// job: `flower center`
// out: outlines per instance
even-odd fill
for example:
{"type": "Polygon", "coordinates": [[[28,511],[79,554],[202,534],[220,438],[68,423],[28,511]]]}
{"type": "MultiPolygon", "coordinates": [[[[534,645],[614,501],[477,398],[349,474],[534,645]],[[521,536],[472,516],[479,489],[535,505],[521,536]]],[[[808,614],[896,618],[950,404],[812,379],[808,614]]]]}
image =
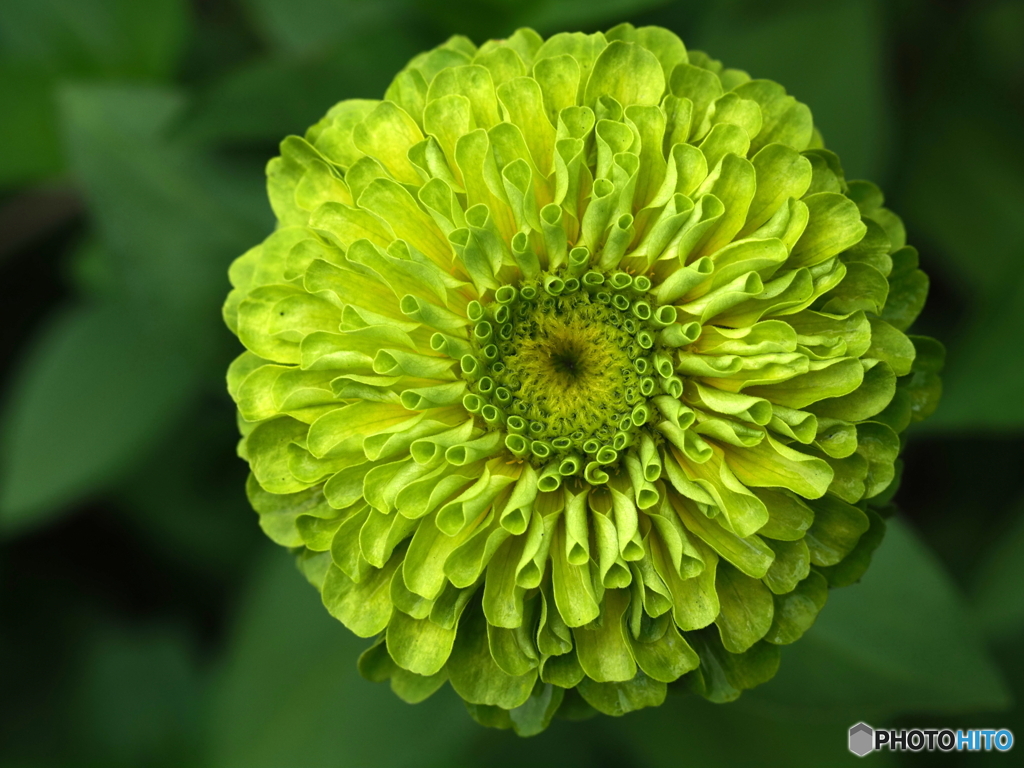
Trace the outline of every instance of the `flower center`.
{"type": "Polygon", "coordinates": [[[489,424],[511,434],[506,443],[513,452],[540,464],[560,462],[561,474],[582,474],[585,465],[613,463],[652,414],[645,400],[662,391],[651,362],[657,331],[647,279],[620,272],[607,275],[591,270],[580,278],[546,273],[516,286],[501,286],[490,305],[471,304],[474,355],[463,366],[472,388],[465,405],[489,424]]]}
{"type": "Polygon", "coordinates": [[[512,394],[512,412],[545,425],[544,436],[574,436],[579,440],[592,436],[610,421],[616,424],[621,420],[625,390],[637,388],[637,376],[628,353],[631,337],[609,322],[607,309],[591,303],[586,294],[557,299],[550,308],[536,307],[514,326],[510,353],[504,357],[506,370],[499,375],[512,394]]]}
{"type": "Polygon", "coordinates": [[[551,377],[559,380],[558,385],[567,389],[575,388],[584,375],[591,372],[592,366],[587,358],[591,357],[587,345],[579,343],[577,339],[555,337],[547,346],[548,363],[552,369],[551,377]]]}

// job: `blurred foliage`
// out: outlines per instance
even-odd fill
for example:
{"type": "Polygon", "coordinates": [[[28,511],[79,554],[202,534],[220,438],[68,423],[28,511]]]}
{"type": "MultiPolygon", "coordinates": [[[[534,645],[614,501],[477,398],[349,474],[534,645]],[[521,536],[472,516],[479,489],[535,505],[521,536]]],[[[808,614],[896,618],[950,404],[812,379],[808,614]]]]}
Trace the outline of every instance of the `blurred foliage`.
{"type": "MultiPolygon", "coordinates": [[[[1009,727],[1024,735],[1024,399],[1024,54],[1024,5],[1017,1],[743,0],[97,0],[4,0],[0,10],[0,286],[8,313],[0,335],[3,365],[0,464],[0,767],[81,766],[624,766],[813,766],[850,764],[845,731],[853,723],[1009,727]],[[777,680],[725,707],[683,697],[619,720],[562,722],[534,740],[479,729],[446,694],[413,708],[356,675],[355,658],[363,644],[328,616],[287,559],[262,538],[242,493],[245,468],[234,456],[235,431],[221,377],[236,348],[219,319],[228,263],[273,226],[261,175],[282,136],[301,131],[343,97],[378,97],[405,59],[457,32],[481,41],[529,24],[542,31],[604,28],[624,20],[669,26],[694,48],[779,82],[812,106],[828,144],[842,155],[848,176],[874,178],[904,218],[933,284],[921,329],[950,343],[945,401],[934,419],[910,437],[897,517],[862,584],[836,594],[807,638],[786,651],[777,680]]],[[[876,763],[973,764],[970,755],[883,755],[876,763]]]]}

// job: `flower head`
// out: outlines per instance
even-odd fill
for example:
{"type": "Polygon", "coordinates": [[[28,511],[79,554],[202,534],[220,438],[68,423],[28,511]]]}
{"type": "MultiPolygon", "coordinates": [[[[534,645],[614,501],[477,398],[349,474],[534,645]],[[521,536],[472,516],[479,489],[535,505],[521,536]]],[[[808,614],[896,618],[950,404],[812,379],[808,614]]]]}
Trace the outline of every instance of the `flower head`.
{"type": "Polygon", "coordinates": [[[942,347],[928,339],[903,334],[922,308],[928,284],[902,226],[872,183],[846,180],[837,156],[824,149],[809,109],[772,81],[758,80],[691,50],[668,30],[621,25],[604,34],[560,34],[544,40],[529,29],[479,47],[459,36],[409,62],[380,101],[343,100],[301,138],[289,136],[268,168],[269,195],[280,227],[233,264],[225,320],[247,348],[229,370],[229,389],[238,405],[251,500],[269,537],[294,551],[329,611],[359,636],[377,639],[359,661],[363,674],[418,702],[449,681],[479,721],[529,734],[542,730],[560,708],[617,714],[662,702],[670,684],[725,702],[774,675],[780,647],[806,632],[833,587],[859,580],[884,530],[877,508],[892,495],[902,429],[935,409],[942,347]]]}

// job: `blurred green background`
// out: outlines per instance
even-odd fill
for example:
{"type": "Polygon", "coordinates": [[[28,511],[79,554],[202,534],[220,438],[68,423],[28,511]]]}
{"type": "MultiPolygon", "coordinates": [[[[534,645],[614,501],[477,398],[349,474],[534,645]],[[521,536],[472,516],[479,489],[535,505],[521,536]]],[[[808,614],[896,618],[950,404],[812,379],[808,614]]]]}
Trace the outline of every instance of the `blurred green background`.
{"type": "MultiPolygon", "coordinates": [[[[1006,0],[805,0],[41,0],[0,0],[0,387],[0,766],[480,767],[523,766],[832,766],[856,762],[846,751],[846,730],[852,723],[1009,728],[1024,739],[1024,291],[1024,5],[1006,0]],[[606,28],[624,20],[665,26],[732,66],[775,79],[811,106],[828,144],[842,156],[848,177],[876,179],[904,220],[933,282],[930,302],[917,328],[946,340],[949,350],[945,399],[936,418],[910,434],[898,517],[862,584],[834,593],[813,631],[785,652],[777,679],[726,707],[682,697],[618,720],[558,722],[542,736],[526,740],[475,726],[450,693],[411,708],[354,671],[360,642],[329,616],[283,552],[263,538],[243,494],[246,466],[234,456],[235,425],[222,374],[239,347],[219,320],[228,263],[274,225],[263,187],[263,167],[284,135],[302,130],[343,97],[378,97],[407,58],[457,32],[481,42],[529,24],[543,33],[606,28]]],[[[871,755],[877,765],[1013,763],[1024,746],[1007,755],[871,755]]]]}

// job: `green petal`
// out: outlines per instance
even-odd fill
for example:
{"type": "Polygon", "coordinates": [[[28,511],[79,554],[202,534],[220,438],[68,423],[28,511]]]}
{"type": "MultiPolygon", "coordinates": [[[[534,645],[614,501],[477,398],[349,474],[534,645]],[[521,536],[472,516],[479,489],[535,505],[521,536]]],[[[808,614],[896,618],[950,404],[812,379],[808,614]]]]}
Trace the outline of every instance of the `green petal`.
{"type": "Polygon", "coordinates": [[[408,422],[410,414],[405,408],[399,405],[359,401],[323,415],[310,426],[307,441],[308,448],[314,456],[323,457],[350,437],[360,436],[364,437],[390,431],[392,427],[408,422]]]}
{"type": "Polygon", "coordinates": [[[543,659],[541,670],[541,681],[567,689],[571,689],[578,685],[585,676],[584,672],[578,660],[574,647],[568,652],[560,655],[548,656],[543,659]]]}
{"type": "Polygon", "coordinates": [[[526,74],[526,66],[521,56],[515,51],[508,47],[500,46],[486,51],[482,49],[474,59],[474,63],[486,67],[490,72],[495,85],[499,87],[507,81],[526,74]]]}
{"type": "Polygon", "coordinates": [[[288,447],[291,443],[304,440],[309,428],[303,423],[287,417],[281,417],[259,424],[246,439],[246,448],[253,474],[263,489],[271,493],[282,494],[290,494],[304,490],[310,485],[297,480],[288,469],[289,455],[288,447]]]}
{"type": "Polygon", "coordinates": [[[489,623],[499,627],[515,628],[522,625],[524,618],[523,613],[524,609],[523,598],[525,590],[517,584],[517,570],[526,543],[524,537],[512,537],[504,542],[491,560],[487,568],[483,601],[483,609],[489,623]]]}
{"type": "Polygon", "coordinates": [[[357,583],[336,566],[329,568],[323,587],[322,597],[324,605],[330,613],[359,637],[371,637],[387,628],[393,612],[390,597],[390,583],[402,559],[394,556],[384,568],[371,570],[369,575],[357,583]]]}
{"type": "Polygon", "coordinates": [[[461,697],[470,703],[500,707],[507,710],[523,705],[530,696],[537,678],[537,670],[532,670],[520,676],[512,676],[501,669],[494,660],[489,649],[486,622],[479,610],[472,608],[472,612],[462,624],[446,667],[452,686],[461,697]]]}
{"type": "Polygon", "coordinates": [[[826,295],[826,301],[822,308],[825,312],[843,314],[864,310],[877,314],[881,312],[886,303],[889,290],[888,280],[876,269],[865,263],[850,263],[843,281],[826,295]]]}
{"type": "Polygon", "coordinates": [[[580,97],[589,78],[590,71],[601,52],[608,44],[604,34],[599,32],[592,35],[577,32],[573,33],[563,32],[554,35],[544,42],[535,54],[535,62],[539,63],[542,59],[564,55],[569,55],[578,63],[581,71],[580,97]]]}
{"type": "Polygon", "coordinates": [[[359,581],[366,577],[371,568],[361,553],[358,534],[369,515],[370,511],[369,507],[365,505],[358,505],[347,515],[337,530],[331,544],[331,560],[339,568],[353,581],[359,581]]]}
{"type": "Polygon", "coordinates": [[[894,463],[900,450],[900,439],[890,427],[876,422],[867,422],[859,425],[857,429],[858,443],[858,451],[868,462],[868,471],[865,481],[865,499],[877,496],[889,486],[895,477],[894,463]]]}
{"type": "Polygon", "coordinates": [[[387,224],[367,211],[341,203],[323,203],[310,218],[310,227],[316,230],[325,232],[340,244],[345,247],[360,239],[368,239],[378,246],[386,248],[394,238],[394,233],[387,224]]]}
{"type": "Polygon", "coordinates": [[[308,166],[295,190],[295,201],[298,206],[310,212],[314,211],[323,203],[339,200],[351,204],[354,200],[347,184],[339,178],[326,162],[316,160],[308,166]]]}
{"type": "Polygon", "coordinates": [[[567,559],[565,553],[565,533],[563,525],[559,524],[554,530],[552,548],[552,580],[554,601],[558,611],[566,625],[570,627],[581,627],[600,616],[600,608],[594,590],[588,565],[572,565],[567,559]]]}
{"type": "Polygon", "coordinates": [[[389,679],[399,667],[395,664],[388,653],[382,636],[362,653],[358,659],[357,666],[361,676],[372,682],[383,682],[389,679]]]}
{"type": "Polygon", "coordinates": [[[885,534],[886,526],[885,522],[875,511],[868,509],[866,513],[870,522],[870,527],[858,540],[853,550],[837,564],[825,567],[818,567],[818,571],[824,575],[830,586],[836,587],[848,586],[860,580],[869,566],[874,552],[881,543],[885,534]]]}
{"type": "Polygon", "coordinates": [[[382,178],[372,181],[361,194],[358,201],[360,207],[377,215],[389,225],[397,237],[404,240],[430,258],[443,270],[449,270],[451,265],[451,250],[445,237],[437,227],[432,218],[421,209],[415,199],[404,187],[394,181],[382,178]]]}
{"type": "Polygon", "coordinates": [[[565,54],[539,60],[534,66],[533,75],[541,86],[546,115],[552,125],[557,125],[558,116],[561,111],[576,104],[576,97],[580,87],[581,68],[575,59],[565,54]]]}
{"type": "Polygon", "coordinates": [[[456,634],[456,628],[447,629],[438,625],[428,619],[415,619],[400,611],[395,611],[387,625],[386,640],[389,654],[400,667],[414,673],[425,676],[432,676],[441,671],[451,653],[456,634]]]}
{"type": "Polygon", "coordinates": [[[659,639],[649,642],[630,637],[632,652],[638,666],[651,679],[667,683],[673,682],[685,674],[697,668],[700,662],[698,655],[689,645],[674,625],[669,625],[659,639]]]}
{"type": "Polygon", "coordinates": [[[493,706],[475,704],[465,701],[465,707],[467,712],[475,722],[485,727],[504,730],[508,730],[512,728],[512,722],[508,710],[493,706]]]}
{"type": "Polygon", "coordinates": [[[846,250],[841,256],[842,260],[848,264],[854,262],[864,263],[874,268],[883,276],[888,277],[892,271],[891,244],[884,230],[877,224],[869,219],[863,219],[867,229],[865,236],[860,242],[846,250]]]}
{"type": "Polygon", "coordinates": [[[506,673],[515,676],[525,675],[539,666],[540,658],[529,631],[529,626],[532,622],[524,621],[523,625],[515,629],[510,629],[498,627],[488,624],[487,631],[490,651],[493,659],[506,673]]]}
{"type": "Polygon", "coordinates": [[[869,468],[867,460],[859,454],[854,454],[842,459],[834,459],[830,457],[823,457],[832,468],[835,474],[833,481],[829,488],[829,492],[845,502],[854,503],[860,501],[864,494],[865,488],[865,481],[869,468]]]}
{"type": "Polygon", "coordinates": [[[814,511],[815,515],[814,522],[806,534],[806,540],[813,564],[827,566],[834,565],[839,562],[851,552],[860,538],[869,529],[869,519],[862,510],[828,494],[820,499],[808,502],[814,511]]]}
{"type": "Polygon", "coordinates": [[[742,653],[766,635],[773,619],[773,605],[772,594],[759,580],[750,578],[728,564],[721,564],[718,570],[715,582],[720,601],[721,609],[716,621],[724,647],[731,653],[742,653]]]}
{"type": "Polygon", "coordinates": [[[294,493],[280,494],[268,493],[260,484],[254,474],[249,474],[246,485],[246,492],[250,503],[259,515],[260,526],[272,541],[286,547],[301,546],[302,537],[297,525],[299,517],[306,514],[323,514],[324,499],[316,489],[305,490],[294,493]]]}
{"type": "Polygon", "coordinates": [[[776,83],[766,80],[752,80],[736,87],[733,92],[742,98],[754,100],[760,106],[762,117],[762,127],[752,144],[751,148],[754,153],[773,142],[791,146],[799,152],[807,147],[811,139],[813,123],[809,108],[792,97],[787,95],[784,88],[776,83]]]}
{"type": "Polygon", "coordinates": [[[842,193],[845,187],[845,177],[841,162],[836,154],[826,149],[819,147],[807,149],[804,153],[812,163],[812,182],[807,194],[832,193],[842,193]]]}
{"type": "Polygon", "coordinates": [[[796,541],[802,538],[805,532],[813,522],[813,512],[805,503],[793,494],[785,491],[760,488],[755,491],[770,512],[768,522],[758,531],[763,536],[782,541],[796,541]]]}
{"type": "Polygon", "coordinates": [[[465,487],[482,468],[482,462],[459,467],[443,464],[423,478],[412,483],[401,490],[398,495],[396,501],[401,514],[414,519],[424,517],[434,511],[457,491],[465,487]]]}
{"type": "MultiPolygon", "coordinates": [[[[729,454],[715,453],[714,457],[701,464],[687,462],[683,464],[684,472],[711,497],[712,501],[722,513],[722,526],[740,538],[744,538],[752,534],[766,523],[768,513],[762,502],[747,487],[733,471],[732,459],[729,454]]],[[[696,434],[695,429],[686,434],[696,434]]]]}
{"type": "Polygon", "coordinates": [[[721,217],[705,234],[691,252],[691,256],[709,255],[728,244],[741,230],[754,195],[756,184],[756,172],[751,162],[734,154],[726,154],[718,167],[714,169],[698,190],[697,194],[706,193],[714,196],[724,204],[725,212],[721,217]]]}
{"type": "Polygon", "coordinates": [[[477,527],[473,534],[447,557],[444,564],[444,572],[454,586],[464,588],[475,584],[498,549],[510,535],[508,531],[501,527],[497,515],[489,514],[484,523],[477,527]]]}
{"type": "MultiPolygon", "coordinates": [[[[748,141],[754,139],[760,131],[762,124],[762,119],[759,105],[753,100],[742,98],[732,91],[724,94],[714,102],[711,120],[712,126],[727,124],[739,127],[745,132],[748,141]]],[[[737,154],[747,155],[746,151],[737,154]]]]}
{"type": "Polygon", "coordinates": [[[499,467],[493,470],[487,469],[477,482],[440,508],[435,523],[441,531],[450,536],[454,536],[461,532],[471,521],[480,517],[503,491],[516,480],[515,476],[498,470],[506,468],[499,467]]]}
{"type": "Polygon", "coordinates": [[[756,191],[748,212],[748,217],[741,234],[752,232],[767,222],[791,198],[802,198],[811,181],[811,164],[807,159],[791,147],[784,144],[774,143],[765,146],[752,157],[756,178],[756,191]]]}
{"type": "Polygon", "coordinates": [[[806,542],[802,539],[794,541],[766,541],[776,555],[763,581],[774,594],[778,595],[787,593],[793,590],[800,581],[807,578],[810,571],[810,553],[806,542]]]}
{"type": "Polygon", "coordinates": [[[509,711],[509,716],[516,734],[525,737],[537,735],[546,729],[562,703],[564,692],[562,688],[549,684],[538,682],[527,701],[509,711]]]}
{"type": "Polygon", "coordinates": [[[473,54],[471,50],[461,50],[447,43],[430,51],[418,55],[410,62],[408,66],[418,71],[427,83],[431,82],[435,76],[445,68],[468,64],[473,54]]]}
{"type": "Polygon", "coordinates": [[[585,701],[600,712],[613,716],[619,716],[642,708],[662,705],[668,690],[666,684],[647,677],[642,671],[638,671],[635,677],[630,681],[601,683],[585,678],[578,687],[579,692],[585,701]]]}
{"type": "Polygon", "coordinates": [[[788,644],[796,641],[809,629],[820,611],[824,606],[828,596],[828,583],[820,574],[813,572],[789,593],[773,595],[775,605],[773,622],[765,638],[769,642],[775,644],[788,644]]]}
{"type": "Polygon", "coordinates": [[[409,69],[398,73],[385,92],[385,99],[395,103],[405,111],[418,123],[422,124],[422,116],[427,89],[427,83],[423,75],[417,70],[409,69]]]}
{"type": "Polygon", "coordinates": [[[713,622],[720,610],[719,600],[714,584],[718,559],[712,551],[700,546],[704,568],[697,575],[683,579],[667,558],[668,553],[662,550],[656,540],[652,539],[651,546],[654,567],[667,588],[671,598],[675,623],[684,631],[688,631],[706,626],[713,622]]]}
{"type": "MultiPolygon", "coordinates": [[[[757,397],[763,397],[774,403],[797,409],[807,408],[821,401],[825,403],[831,402],[828,398],[835,398],[857,392],[865,379],[864,367],[858,359],[846,359],[834,360],[811,365],[809,371],[781,383],[750,387],[745,390],[745,394],[757,397]]],[[[835,418],[845,418],[841,415],[831,413],[828,408],[812,409],[819,416],[831,416],[835,418]]]]}
{"type": "Polygon", "coordinates": [[[673,504],[685,526],[722,557],[753,578],[763,578],[770,566],[774,556],[772,550],[756,535],[740,537],[728,531],[714,519],[709,519],[705,514],[693,509],[685,502],[677,503],[674,497],[673,504]]]}
{"type": "Polygon", "coordinates": [[[658,193],[664,181],[667,170],[667,164],[662,149],[666,124],[665,114],[660,107],[633,105],[627,107],[625,111],[626,119],[631,128],[640,136],[640,146],[639,150],[640,162],[634,200],[634,208],[641,208],[647,205],[658,193]]]}
{"type": "Polygon", "coordinates": [[[552,169],[555,132],[544,111],[544,98],[539,84],[533,78],[521,77],[512,80],[502,85],[498,90],[498,96],[511,123],[517,126],[523,134],[535,166],[545,174],[552,169]]]}
{"type": "Polygon", "coordinates": [[[497,98],[490,72],[487,68],[477,65],[459,67],[453,67],[443,70],[430,82],[425,102],[429,103],[449,95],[460,95],[468,100],[476,126],[488,129],[500,121],[497,98]]]}
{"type": "Polygon", "coordinates": [[[430,618],[432,622],[447,629],[454,629],[463,612],[475,594],[479,585],[478,584],[466,589],[461,589],[448,585],[434,601],[430,613],[430,618]]]}
{"type": "Polygon", "coordinates": [[[365,559],[374,567],[381,568],[390,559],[395,547],[409,536],[415,528],[415,522],[397,514],[385,514],[373,508],[370,515],[360,530],[360,549],[365,559]]]}
{"type": "Polygon", "coordinates": [[[660,63],[651,52],[636,44],[613,40],[600,54],[594,64],[586,88],[585,103],[591,107],[602,96],[611,97],[624,107],[631,105],[654,105],[659,102],[665,89],[665,75],[660,63]]]}
{"type": "Polygon", "coordinates": [[[744,394],[723,391],[703,386],[699,381],[689,380],[685,382],[684,400],[692,405],[701,405],[716,412],[738,418],[744,421],[763,426],[770,421],[772,414],[772,406],[768,401],[744,394]]]}
{"type": "Polygon", "coordinates": [[[696,575],[703,569],[704,565],[701,552],[691,540],[666,494],[662,492],[662,499],[659,507],[649,510],[647,514],[655,530],[648,535],[653,536],[664,545],[669,565],[673,568],[684,578],[696,575]]]}
{"type": "Polygon", "coordinates": [[[716,169],[725,156],[730,154],[745,158],[749,148],[749,137],[747,131],[742,127],[729,123],[722,123],[713,126],[698,148],[704,154],[708,168],[716,169]]]}
{"type": "Polygon", "coordinates": [[[865,371],[863,382],[859,388],[845,395],[824,400],[809,405],[808,409],[820,417],[830,417],[852,422],[862,421],[878,414],[889,404],[895,392],[896,377],[888,363],[880,362],[865,371]]]}
{"type": "Polygon", "coordinates": [[[367,474],[377,466],[376,462],[353,461],[330,478],[324,486],[324,494],[329,504],[336,509],[344,509],[362,499],[363,483],[367,474]]]}
{"type": "Polygon", "coordinates": [[[818,498],[826,492],[832,480],[833,472],[826,462],[793,449],[769,437],[757,445],[744,448],[729,447],[726,451],[730,468],[744,484],[755,487],[777,487],[786,488],[806,498],[818,498]]]}
{"type": "MultiPolygon", "coordinates": [[[[763,279],[767,279],[787,258],[788,252],[781,240],[773,239],[748,239],[735,241],[710,256],[715,269],[709,285],[714,288],[724,285],[742,275],[751,272],[757,272],[763,279]]],[[[781,323],[777,323],[772,328],[779,329],[786,327],[781,323]]],[[[783,351],[793,351],[791,348],[783,351]]]]}
{"type": "Polygon", "coordinates": [[[916,352],[913,345],[909,338],[893,326],[879,318],[871,318],[871,345],[865,354],[869,357],[881,360],[889,364],[896,376],[903,376],[909,374],[916,352]]]}
{"type": "Polygon", "coordinates": [[[347,516],[343,514],[335,514],[330,517],[321,517],[309,514],[302,514],[296,518],[295,524],[303,543],[311,555],[320,552],[329,552],[336,532],[347,516]]]}
{"type": "Polygon", "coordinates": [[[842,339],[846,355],[852,357],[861,357],[871,345],[871,325],[863,311],[857,311],[844,315],[835,315],[808,310],[804,310],[798,313],[787,316],[787,321],[799,334],[810,338],[829,337],[842,339]]]}
{"type": "Polygon", "coordinates": [[[446,581],[444,570],[444,564],[449,555],[465,542],[484,521],[480,519],[465,528],[457,536],[449,536],[441,532],[435,524],[436,514],[427,518],[418,526],[409,547],[403,566],[403,572],[406,585],[413,592],[429,599],[434,599],[441,593],[446,581]]]}
{"type": "Polygon", "coordinates": [[[913,247],[905,247],[892,254],[893,269],[889,277],[889,289],[887,298],[881,317],[900,331],[904,331],[911,326],[923,308],[929,289],[929,280],[927,275],[918,268],[918,253],[913,247]]]}
{"type": "Polygon", "coordinates": [[[628,591],[619,589],[605,591],[600,617],[593,627],[577,627],[572,631],[580,664],[589,678],[597,682],[624,682],[632,679],[637,672],[637,667],[632,655],[628,635],[623,618],[629,603],[628,591]]]}
{"type": "Polygon", "coordinates": [[[373,100],[350,99],[340,102],[329,110],[326,123],[312,141],[317,150],[337,165],[347,168],[354,164],[364,154],[353,143],[353,130],[380,102],[373,100]]]}
{"type": "Polygon", "coordinates": [[[732,654],[725,650],[716,632],[703,631],[687,636],[701,657],[701,666],[694,674],[691,684],[696,692],[715,703],[732,701],[739,697],[742,691],[754,687],[770,680],[778,669],[780,654],[776,645],[761,641],[742,654],[732,654]]]}
{"type": "Polygon", "coordinates": [[[661,27],[651,26],[636,28],[626,22],[609,30],[605,35],[608,40],[620,40],[638,44],[650,51],[657,57],[662,66],[667,79],[676,65],[686,61],[687,57],[686,49],[679,37],[670,31],[661,27]]]}
{"type": "Polygon", "coordinates": [[[418,675],[396,666],[390,678],[391,689],[397,696],[407,703],[412,704],[419,704],[434,694],[448,679],[446,671],[442,670],[431,676],[418,675]]]}
{"type": "Polygon", "coordinates": [[[864,237],[866,227],[861,220],[859,211],[854,203],[843,195],[832,193],[817,193],[803,199],[811,215],[808,224],[793,250],[788,264],[792,267],[811,266],[822,262],[856,244],[864,237]]]}
{"type": "Polygon", "coordinates": [[[723,92],[721,81],[715,74],[699,67],[684,62],[679,64],[673,69],[669,83],[672,95],[690,100],[693,105],[693,122],[695,136],[703,136],[707,129],[704,125],[709,124],[708,113],[710,106],[723,92]]]}
{"type": "Polygon", "coordinates": [[[769,424],[771,430],[786,437],[791,438],[802,444],[808,444],[815,440],[821,428],[815,416],[806,412],[775,404],[773,408],[773,417],[769,424]]]}
{"type": "MultiPolygon", "coordinates": [[[[425,598],[410,591],[405,584],[403,577],[398,576],[391,579],[390,588],[390,598],[392,606],[415,619],[424,619],[431,615],[437,600],[425,598]]],[[[373,512],[369,519],[373,518],[373,512]]]]}

